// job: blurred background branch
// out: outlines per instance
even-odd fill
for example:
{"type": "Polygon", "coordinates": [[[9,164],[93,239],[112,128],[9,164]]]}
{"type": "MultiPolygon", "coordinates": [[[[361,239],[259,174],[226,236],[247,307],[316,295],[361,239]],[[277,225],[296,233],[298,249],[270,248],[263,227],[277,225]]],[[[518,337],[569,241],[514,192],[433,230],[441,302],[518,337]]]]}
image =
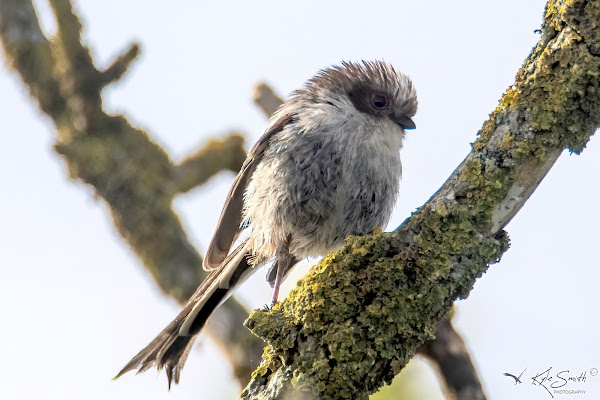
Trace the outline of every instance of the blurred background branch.
{"type": "Polygon", "coordinates": [[[244,141],[242,134],[231,132],[222,139],[213,139],[193,153],[185,158],[178,164],[173,166],[173,178],[176,189],[179,193],[183,193],[203,184],[208,181],[211,177],[223,170],[228,170],[236,174],[247,156],[243,147],[244,141]]]}
{"type": "Polygon", "coordinates": [[[283,102],[283,98],[276,94],[274,90],[265,82],[260,82],[255,86],[254,93],[254,102],[262,111],[267,118],[271,116],[283,102]]]}
{"type": "MultiPolygon", "coordinates": [[[[82,26],[69,0],[54,0],[50,2],[58,26],[56,37],[49,41],[41,30],[32,1],[2,0],[0,4],[0,34],[5,55],[11,67],[17,72],[42,111],[52,119],[58,132],[54,150],[64,158],[70,177],[92,186],[98,196],[105,201],[118,232],[147,268],[162,291],[182,303],[186,301],[206,274],[202,269],[202,257],[190,242],[172,205],[174,196],[202,184],[222,170],[237,171],[245,158],[244,139],[237,133],[218,140],[213,140],[176,165],[162,147],[153,141],[148,133],[130,124],[124,116],[106,114],[102,106],[102,88],[122,77],[139,54],[139,46],[134,44],[103,71],[96,68],[89,48],[81,43],[82,26]]],[[[231,362],[234,374],[240,385],[245,385],[262,351],[263,343],[241,326],[248,313],[239,302],[230,298],[207,324],[206,331],[231,362]]],[[[132,355],[139,349],[131,349],[132,355]]],[[[123,355],[124,363],[129,355],[123,355]]]]}
{"type": "Polygon", "coordinates": [[[453,326],[449,317],[446,317],[439,322],[436,333],[436,338],[422,346],[417,350],[417,354],[423,355],[429,360],[439,376],[440,376],[448,399],[467,400],[482,400],[486,399],[482,386],[475,367],[467,349],[464,341],[453,326]]]}

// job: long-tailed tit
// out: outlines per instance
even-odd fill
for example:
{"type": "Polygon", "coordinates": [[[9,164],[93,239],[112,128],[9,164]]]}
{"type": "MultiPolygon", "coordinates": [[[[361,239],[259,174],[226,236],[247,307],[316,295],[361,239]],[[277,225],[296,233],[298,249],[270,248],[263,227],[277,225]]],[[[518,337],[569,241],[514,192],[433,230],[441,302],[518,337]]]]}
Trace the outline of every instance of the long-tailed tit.
{"type": "Polygon", "coordinates": [[[133,369],[144,371],[154,366],[166,369],[168,380],[177,382],[195,337],[213,311],[228,298],[237,286],[268,261],[275,258],[266,278],[273,288],[273,303],[277,300],[280,284],[299,261],[307,257],[324,255],[339,248],[347,236],[369,234],[376,226],[385,227],[390,217],[398,195],[401,175],[400,151],[405,130],[415,128],[412,118],[417,111],[417,96],[410,79],[383,61],[357,63],[347,62],[321,71],[290,97],[271,118],[265,133],[251,150],[229,193],[204,261],[204,268],[211,272],[199,287],[178,316],[145,348],[136,355],[119,373],[117,377],[133,369]],[[248,238],[231,250],[243,229],[249,229],[248,238]]]}

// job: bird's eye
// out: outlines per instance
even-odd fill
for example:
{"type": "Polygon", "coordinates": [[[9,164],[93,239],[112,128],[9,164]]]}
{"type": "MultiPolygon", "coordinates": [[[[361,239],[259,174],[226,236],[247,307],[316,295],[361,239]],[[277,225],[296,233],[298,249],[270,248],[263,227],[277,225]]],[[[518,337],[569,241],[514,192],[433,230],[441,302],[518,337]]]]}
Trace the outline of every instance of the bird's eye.
{"type": "Polygon", "coordinates": [[[371,98],[371,102],[372,106],[376,109],[386,109],[389,103],[388,99],[385,95],[379,94],[374,94],[371,98]]]}

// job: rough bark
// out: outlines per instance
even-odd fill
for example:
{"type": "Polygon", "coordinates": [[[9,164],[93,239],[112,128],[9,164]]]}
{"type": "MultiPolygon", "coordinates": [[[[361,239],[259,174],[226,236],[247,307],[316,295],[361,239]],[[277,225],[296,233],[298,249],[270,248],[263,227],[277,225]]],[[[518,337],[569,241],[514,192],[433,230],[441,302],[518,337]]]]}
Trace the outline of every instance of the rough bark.
{"type": "Polygon", "coordinates": [[[477,278],[509,248],[509,240],[503,229],[530,196],[564,149],[579,153],[600,124],[600,2],[579,0],[549,1],[546,7],[540,40],[517,74],[515,83],[505,93],[496,109],[484,124],[471,152],[431,199],[392,233],[375,232],[372,236],[348,238],[344,247],[315,266],[286,299],[268,312],[254,311],[245,324],[268,343],[263,355],[263,362],[242,394],[242,399],[365,399],[397,374],[424,343],[433,338],[437,326],[456,299],[467,297],[477,278]]]}
{"type": "MultiPolygon", "coordinates": [[[[211,142],[176,165],[166,152],[142,130],[131,125],[123,115],[107,115],[102,107],[101,91],[107,85],[120,79],[139,53],[139,46],[135,43],[104,70],[95,68],[90,50],[81,43],[81,24],[68,0],[51,0],[58,27],[56,37],[50,42],[42,32],[31,1],[13,0],[0,0],[0,35],[6,58],[13,69],[17,72],[42,111],[53,120],[58,134],[54,150],[64,158],[70,177],[93,187],[97,196],[105,201],[118,232],[148,268],[161,290],[184,303],[206,275],[202,268],[202,257],[190,242],[172,206],[174,196],[201,184],[221,170],[238,171],[245,158],[242,136],[235,134],[211,142]]],[[[225,353],[233,366],[234,374],[242,386],[246,384],[264,343],[241,326],[248,312],[232,298],[209,321],[205,330],[225,353]]]]}

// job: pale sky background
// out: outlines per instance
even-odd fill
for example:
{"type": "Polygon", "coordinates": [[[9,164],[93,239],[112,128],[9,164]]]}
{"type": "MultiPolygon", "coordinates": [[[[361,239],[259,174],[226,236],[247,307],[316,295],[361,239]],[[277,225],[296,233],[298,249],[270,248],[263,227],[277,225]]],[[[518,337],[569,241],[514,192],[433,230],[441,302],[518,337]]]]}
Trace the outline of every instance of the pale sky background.
{"type": "MultiPolygon", "coordinates": [[[[430,197],[468,153],[471,142],[535,43],[543,12],[543,0],[388,2],[331,1],[175,2],[75,1],[85,26],[84,38],[102,67],[133,40],[141,41],[142,55],[123,82],[103,92],[107,111],[125,114],[132,123],[145,129],[176,159],[181,159],[209,139],[236,128],[246,133],[248,147],[260,136],[267,122],[251,100],[253,84],[265,79],[284,95],[294,90],[319,69],[344,60],[383,58],[411,76],[419,93],[418,129],[409,132],[402,152],[404,171],[400,200],[388,229],[393,229],[430,197]]],[[[144,268],[113,229],[106,208],[89,187],[68,180],[63,161],[51,150],[56,134],[49,119],[40,115],[18,78],[2,64],[0,68],[0,320],[0,399],[235,399],[239,390],[232,380],[230,367],[209,340],[200,340],[183,371],[181,384],[168,393],[164,373],[128,374],[114,383],[110,378],[175,316],[179,306],[162,296],[144,268]]],[[[600,279],[600,222],[598,176],[600,169],[600,139],[594,137],[581,156],[563,154],[548,176],[507,229],[513,242],[510,251],[477,282],[469,300],[458,302],[455,322],[471,351],[490,399],[550,399],[543,388],[532,386],[530,377],[549,368],[587,374],[587,382],[569,388],[588,390],[587,395],[555,398],[600,399],[600,376],[590,376],[589,369],[600,368],[600,338],[598,283],[600,279]],[[526,368],[524,384],[516,386],[503,372],[517,374],[526,368]]],[[[175,205],[195,245],[204,252],[234,174],[223,173],[202,187],[178,198],[175,205]]],[[[239,294],[251,309],[269,301],[271,293],[261,271],[239,294]]],[[[38,5],[48,30],[53,24],[45,2],[38,5]]],[[[437,383],[430,372],[422,385],[435,388],[437,383]]]]}

